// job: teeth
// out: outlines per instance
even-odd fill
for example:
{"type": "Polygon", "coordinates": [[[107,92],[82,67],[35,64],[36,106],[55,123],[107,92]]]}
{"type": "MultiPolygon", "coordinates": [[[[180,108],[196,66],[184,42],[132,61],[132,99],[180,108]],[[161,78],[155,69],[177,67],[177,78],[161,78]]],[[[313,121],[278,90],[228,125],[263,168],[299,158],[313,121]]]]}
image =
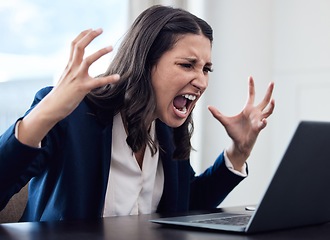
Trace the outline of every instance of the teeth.
{"type": "Polygon", "coordinates": [[[186,94],[182,96],[192,101],[194,101],[196,98],[196,96],[188,94],[186,94]]]}
{"type": "Polygon", "coordinates": [[[183,108],[178,111],[180,111],[184,113],[188,112],[187,111],[187,109],[188,108],[184,107],[183,108]]]}
{"type": "Polygon", "coordinates": [[[187,111],[187,109],[185,105],[182,109],[174,108],[181,112],[185,114],[187,111]]]}

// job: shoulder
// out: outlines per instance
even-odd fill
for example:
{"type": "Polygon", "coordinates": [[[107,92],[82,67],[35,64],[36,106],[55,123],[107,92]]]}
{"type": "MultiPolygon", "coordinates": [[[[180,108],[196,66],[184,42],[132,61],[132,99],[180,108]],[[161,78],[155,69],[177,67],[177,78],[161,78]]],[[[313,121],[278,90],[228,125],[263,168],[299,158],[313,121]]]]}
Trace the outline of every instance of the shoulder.
{"type": "Polygon", "coordinates": [[[47,95],[53,88],[53,86],[49,86],[42,88],[36,93],[36,97],[43,97],[47,95]]]}
{"type": "Polygon", "coordinates": [[[53,88],[53,86],[48,86],[46,87],[45,87],[41,89],[35,94],[34,101],[32,105],[34,105],[36,103],[41,101],[44,97],[50,93],[53,88]]]}

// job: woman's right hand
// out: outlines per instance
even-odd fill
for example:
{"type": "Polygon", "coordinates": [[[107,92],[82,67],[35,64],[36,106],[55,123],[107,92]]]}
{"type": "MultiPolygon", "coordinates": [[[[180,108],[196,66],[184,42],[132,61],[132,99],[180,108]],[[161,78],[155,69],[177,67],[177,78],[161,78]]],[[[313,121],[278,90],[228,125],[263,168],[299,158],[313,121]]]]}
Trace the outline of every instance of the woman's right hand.
{"type": "Polygon", "coordinates": [[[38,147],[41,141],[54,125],[71,113],[91,90],[108,84],[113,83],[119,80],[119,74],[94,78],[89,75],[89,68],[93,63],[106,54],[112,51],[112,47],[103,48],[84,59],[85,48],[98,36],[102,33],[102,29],[98,29],[96,30],[86,30],[80,33],[72,43],[69,61],[59,81],[49,94],[22,120],[18,126],[18,134],[15,136],[23,143],[34,147],[38,147]]]}
{"type": "Polygon", "coordinates": [[[97,60],[104,55],[112,51],[112,47],[107,47],[100,50],[89,56],[84,59],[85,48],[98,36],[102,33],[102,29],[95,30],[86,30],[80,33],[78,37],[71,43],[71,51],[69,61],[59,81],[50,94],[55,98],[54,105],[54,109],[59,120],[64,118],[71,113],[91,90],[117,81],[119,78],[118,74],[102,77],[94,78],[89,75],[88,71],[90,66],[97,60]]]}

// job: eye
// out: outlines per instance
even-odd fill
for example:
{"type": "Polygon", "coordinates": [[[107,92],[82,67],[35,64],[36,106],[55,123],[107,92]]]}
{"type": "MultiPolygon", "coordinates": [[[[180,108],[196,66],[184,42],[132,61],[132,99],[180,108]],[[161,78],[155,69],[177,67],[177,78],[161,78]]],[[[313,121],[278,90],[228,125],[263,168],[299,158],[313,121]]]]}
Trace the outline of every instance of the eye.
{"type": "Polygon", "coordinates": [[[205,73],[213,72],[213,69],[209,67],[204,67],[203,70],[205,73]]]}
{"type": "Polygon", "coordinates": [[[180,66],[184,68],[188,68],[186,69],[192,68],[192,64],[188,63],[181,63],[180,66]]]}

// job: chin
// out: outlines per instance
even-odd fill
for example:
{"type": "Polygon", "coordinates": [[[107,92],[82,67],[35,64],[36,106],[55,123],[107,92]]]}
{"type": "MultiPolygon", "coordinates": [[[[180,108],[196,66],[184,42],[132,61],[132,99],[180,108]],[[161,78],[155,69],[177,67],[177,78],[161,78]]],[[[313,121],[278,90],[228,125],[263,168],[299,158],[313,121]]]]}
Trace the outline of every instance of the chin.
{"type": "Polygon", "coordinates": [[[174,128],[176,128],[182,126],[186,120],[186,118],[184,119],[176,120],[178,119],[172,120],[174,119],[164,119],[160,118],[160,120],[168,126],[174,128]]]}
{"type": "Polygon", "coordinates": [[[174,112],[170,111],[163,112],[163,114],[158,114],[158,119],[164,123],[168,126],[172,128],[177,128],[183,125],[187,120],[191,114],[191,111],[188,110],[188,111],[186,114],[179,116],[174,112]]]}

